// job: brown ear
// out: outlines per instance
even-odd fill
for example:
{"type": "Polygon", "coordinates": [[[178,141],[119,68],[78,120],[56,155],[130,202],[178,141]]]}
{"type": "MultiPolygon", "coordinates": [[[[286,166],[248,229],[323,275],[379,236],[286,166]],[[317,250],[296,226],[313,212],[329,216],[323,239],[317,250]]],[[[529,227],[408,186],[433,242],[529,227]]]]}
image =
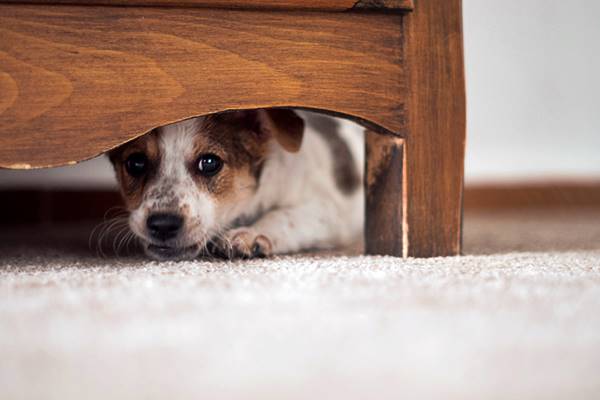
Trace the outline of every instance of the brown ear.
{"type": "Polygon", "coordinates": [[[258,111],[258,118],[261,129],[267,135],[273,137],[287,152],[295,153],[300,150],[304,133],[304,120],[297,115],[294,111],[286,109],[266,109],[258,111]]]}
{"type": "Polygon", "coordinates": [[[121,154],[122,150],[122,146],[116,147],[118,148],[113,149],[106,153],[105,154],[113,165],[114,166],[116,165],[117,161],[121,154]]]}

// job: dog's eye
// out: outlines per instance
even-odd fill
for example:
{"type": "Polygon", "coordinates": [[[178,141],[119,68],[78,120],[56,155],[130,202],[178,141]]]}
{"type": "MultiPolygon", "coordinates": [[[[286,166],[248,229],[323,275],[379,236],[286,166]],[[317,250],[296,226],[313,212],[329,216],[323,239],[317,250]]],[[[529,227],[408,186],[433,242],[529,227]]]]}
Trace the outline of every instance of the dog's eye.
{"type": "Polygon", "coordinates": [[[148,159],[146,155],[142,153],[134,153],[129,156],[126,160],[125,165],[127,172],[133,177],[140,177],[146,173],[148,166],[148,159]]]}
{"type": "Polygon", "coordinates": [[[204,154],[199,157],[198,162],[198,170],[200,174],[207,177],[211,177],[217,174],[221,169],[223,165],[222,159],[216,155],[212,154],[204,154]]]}

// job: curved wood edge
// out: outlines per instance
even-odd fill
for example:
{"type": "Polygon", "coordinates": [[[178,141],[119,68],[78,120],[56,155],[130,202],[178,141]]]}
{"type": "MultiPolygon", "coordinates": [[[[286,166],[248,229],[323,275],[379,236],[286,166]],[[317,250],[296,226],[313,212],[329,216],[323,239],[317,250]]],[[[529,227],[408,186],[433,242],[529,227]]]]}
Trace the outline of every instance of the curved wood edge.
{"type": "Polygon", "coordinates": [[[13,169],[30,169],[74,164],[98,155],[161,126],[196,116],[231,110],[279,107],[313,109],[350,118],[378,131],[401,135],[405,130],[405,90],[400,22],[404,15],[361,13],[250,12],[202,9],[167,9],[128,7],[68,7],[4,5],[0,6],[0,127],[0,166],[13,169]]]}
{"type": "Polygon", "coordinates": [[[231,108],[209,113],[193,115],[166,122],[128,135],[126,139],[112,140],[108,137],[106,143],[102,147],[87,153],[76,159],[62,162],[45,165],[38,164],[34,165],[26,162],[6,163],[0,158],[0,170],[29,170],[53,168],[68,166],[73,166],[100,156],[108,152],[125,144],[149,133],[153,130],[160,127],[184,121],[188,119],[201,117],[219,113],[223,113],[237,111],[263,109],[285,109],[304,110],[328,115],[334,117],[348,119],[364,127],[376,136],[389,137],[396,137],[401,140],[398,134],[372,121],[363,118],[337,111],[324,109],[300,106],[266,106],[255,108],[231,108]]]}
{"type": "Polygon", "coordinates": [[[249,9],[305,10],[322,11],[346,11],[356,9],[375,10],[384,11],[388,10],[403,11],[409,11],[413,9],[413,0],[126,0],[10,0],[0,0],[0,3],[21,3],[50,5],[55,4],[86,6],[102,5],[107,6],[147,6],[170,7],[193,7],[216,8],[249,9]]]}

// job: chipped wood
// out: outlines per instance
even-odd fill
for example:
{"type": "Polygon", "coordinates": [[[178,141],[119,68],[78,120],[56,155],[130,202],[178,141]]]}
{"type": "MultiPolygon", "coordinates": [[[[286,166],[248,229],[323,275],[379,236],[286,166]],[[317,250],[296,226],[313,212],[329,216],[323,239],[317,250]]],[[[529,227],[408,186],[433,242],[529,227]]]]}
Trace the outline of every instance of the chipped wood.
{"type": "Polygon", "coordinates": [[[360,0],[356,2],[353,8],[356,9],[383,10],[413,10],[414,7],[413,0],[360,0]]]}
{"type": "Polygon", "coordinates": [[[383,135],[368,131],[366,135],[366,168],[365,179],[366,201],[365,248],[367,254],[376,255],[390,255],[402,257],[407,257],[409,247],[408,226],[406,216],[406,198],[405,194],[406,182],[406,169],[404,139],[391,136],[383,135]]]}

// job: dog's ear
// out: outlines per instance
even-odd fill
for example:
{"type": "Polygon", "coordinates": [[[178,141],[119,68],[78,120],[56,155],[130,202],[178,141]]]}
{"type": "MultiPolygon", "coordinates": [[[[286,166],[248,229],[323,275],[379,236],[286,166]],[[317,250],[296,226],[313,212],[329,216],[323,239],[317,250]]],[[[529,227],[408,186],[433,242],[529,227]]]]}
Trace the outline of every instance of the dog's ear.
{"type": "Polygon", "coordinates": [[[257,110],[243,110],[226,113],[216,117],[237,125],[239,129],[250,131],[254,136],[255,140],[261,145],[271,140],[275,140],[287,151],[294,153],[299,151],[301,146],[304,133],[304,120],[297,115],[294,111],[286,109],[261,109],[257,110]]]}
{"type": "Polygon", "coordinates": [[[125,144],[119,146],[109,151],[105,154],[108,158],[110,161],[116,173],[117,171],[118,173],[118,169],[122,162],[122,157],[125,150],[129,143],[125,143],[125,144]]]}
{"type": "Polygon", "coordinates": [[[286,109],[266,109],[257,111],[258,122],[262,133],[274,138],[285,150],[292,153],[296,153],[300,150],[303,138],[305,125],[304,120],[297,115],[294,111],[286,109]]]}
{"type": "Polygon", "coordinates": [[[113,149],[108,152],[105,154],[108,159],[109,159],[113,166],[116,166],[117,161],[120,156],[121,152],[121,147],[120,147],[113,149]]]}

